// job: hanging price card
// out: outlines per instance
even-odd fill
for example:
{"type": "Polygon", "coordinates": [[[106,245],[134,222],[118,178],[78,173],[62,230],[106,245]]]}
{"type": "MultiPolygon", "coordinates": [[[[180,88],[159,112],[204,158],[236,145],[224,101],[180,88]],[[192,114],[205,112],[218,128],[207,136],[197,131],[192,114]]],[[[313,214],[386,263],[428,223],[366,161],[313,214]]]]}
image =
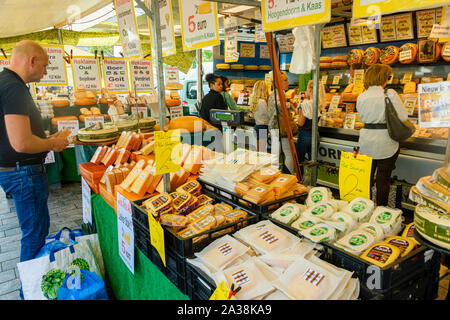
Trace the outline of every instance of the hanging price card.
{"type": "Polygon", "coordinates": [[[347,45],[345,29],[344,23],[339,25],[333,26],[323,28],[322,33],[323,48],[325,49],[327,48],[346,47],[347,45]]]}
{"type": "MultiPolygon", "coordinates": [[[[160,27],[162,47],[162,53],[163,57],[171,55],[176,54],[176,47],[174,30],[173,23],[172,0],[159,0],[160,12],[160,27]]],[[[146,1],[148,7],[151,11],[151,1],[146,1]]],[[[152,27],[150,18],[148,19],[149,23],[149,28],[152,32],[152,27]]],[[[151,31],[150,37],[152,35],[151,31]]]]}
{"type": "Polygon", "coordinates": [[[417,37],[420,38],[425,38],[429,36],[433,27],[433,26],[436,22],[436,10],[425,10],[427,11],[422,11],[416,12],[417,28],[417,37]]]}
{"type": "Polygon", "coordinates": [[[362,26],[362,40],[363,44],[370,44],[377,43],[378,41],[378,37],[376,27],[375,25],[370,25],[372,26],[362,26]]]}
{"type": "Polygon", "coordinates": [[[215,2],[211,2],[198,0],[179,0],[180,11],[183,46],[183,51],[188,51],[198,49],[203,47],[219,45],[220,44],[219,37],[217,11],[217,5],[215,2]]]}
{"type": "Polygon", "coordinates": [[[329,22],[331,19],[331,0],[308,0],[286,1],[266,0],[262,0],[261,5],[262,13],[263,31],[268,32],[286,29],[291,29],[297,26],[325,23],[329,22]]]}
{"type": "Polygon", "coordinates": [[[37,85],[40,86],[67,86],[68,82],[66,64],[64,57],[64,46],[60,45],[42,45],[43,49],[47,52],[48,58],[47,74],[43,77],[37,85]]]}
{"type": "Polygon", "coordinates": [[[250,43],[246,43],[242,42],[241,44],[240,42],[240,56],[244,58],[255,58],[255,44],[250,43]]]}
{"type": "Polygon", "coordinates": [[[136,19],[135,9],[133,4],[133,0],[114,0],[115,8],[116,15],[119,28],[119,32],[122,42],[123,52],[124,58],[128,61],[141,58],[142,55],[140,41],[136,19]]]}
{"type": "MultiPolygon", "coordinates": [[[[255,43],[262,42],[266,42],[266,40],[265,33],[263,29],[263,25],[260,23],[256,23],[255,26],[255,43]]],[[[255,13],[254,18],[260,21],[262,20],[261,10],[255,10],[255,13]]]]}
{"type": "Polygon", "coordinates": [[[372,158],[359,154],[355,157],[353,153],[346,152],[342,152],[339,168],[339,182],[340,198],[349,202],[358,197],[362,197],[370,199],[370,180],[372,164],[372,158]]]}
{"type": "Polygon", "coordinates": [[[363,92],[364,90],[364,70],[362,69],[358,70],[355,70],[354,73],[354,87],[352,92],[355,93],[359,94],[363,92]]]}
{"type": "Polygon", "coordinates": [[[94,90],[98,92],[101,90],[100,67],[96,58],[90,57],[73,57],[71,60],[74,85],[75,87],[84,86],[88,90],[94,90]]]}
{"type": "Polygon", "coordinates": [[[362,36],[362,27],[360,26],[352,26],[349,22],[347,25],[348,29],[349,43],[350,46],[359,45],[360,45],[363,43],[362,36]]]}
{"type": "Polygon", "coordinates": [[[103,77],[105,82],[105,86],[109,93],[119,94],[124,93],[128,93],[129,91],[128,70],[126,62],[123,58],[110,57],[102,59],[102,63],[103,77]]]}
{"type": "Polygon", "coordinates": [[[164,230],[162,227],[155,219],[152,214],[148,214],[149,226],[151,245],[156,249],[159,254],[164,265],[166,267],[165,250],[164,234],[164,230]]]}
{"type": "Polygon", "coordinates": [[[180,130],[179,129],[175,130],[170,130],[166,132],[162,131],[154,131],[155,143],[155,154],[156,170],[156,174],[162,174],[176,172],[181,170],[181,157],[180,130]]]}
{"type": "Polygon", "coordinates": [[[391,16],[387,17],[382,17],[381,21],[380,34],[380,41],[383,42],[395,41],[397,39],[396,32],[395,22],[395,18],[394,16],[391,16]]]}
{"type": "Polygon", "coordinates": [[[233,17],[228,18],[224,17],[225,33],[224,49],[225,55],[224,61],[227,63],[234,62],[238,61],[240,55],[237,48],[238,40],[238,32],[237,19],[233,17]]]}
{"type": "Polygon", "coordinates": [[[145,59],[143,60],[133,60],[129,62],[130,68],[131,77],[132,85],[138,93],[148,93],[153,92],[154,88],[153,75],[152,59],[145,59]]]}
{"type": "Polygon", "coordinates": [[[119,192],[117,192],[117,215],[118,235],[119,255],[125,264],[132,274],[134,274],[134,234],[132,216],[131,205],[130,201],[119,192]]]}

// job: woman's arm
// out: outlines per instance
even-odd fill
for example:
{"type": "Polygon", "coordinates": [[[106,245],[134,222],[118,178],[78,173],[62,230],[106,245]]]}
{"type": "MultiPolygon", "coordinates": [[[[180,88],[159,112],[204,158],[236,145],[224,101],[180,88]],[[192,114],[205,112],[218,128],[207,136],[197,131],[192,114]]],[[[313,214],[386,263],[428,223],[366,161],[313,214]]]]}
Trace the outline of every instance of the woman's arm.
{"type": "Polygon", "coordinates": [[[303,127],[306,121],[306,117],[303,114],[303,112],[301,106],[298,109],[298,125],[302,127],[303,127]]]}

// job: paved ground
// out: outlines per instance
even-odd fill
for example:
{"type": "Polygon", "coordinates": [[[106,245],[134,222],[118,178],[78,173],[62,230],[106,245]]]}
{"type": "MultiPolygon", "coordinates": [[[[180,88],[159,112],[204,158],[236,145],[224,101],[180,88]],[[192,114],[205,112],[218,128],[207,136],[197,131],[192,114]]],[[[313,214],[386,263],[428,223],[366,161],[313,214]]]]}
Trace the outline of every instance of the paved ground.
{"type": "MultiPolygon", "coordinates": [[[[14,204],[12,200],[7,200],[3,191],[0,187],[0,300],[18,300],[20,284],[18,271],[16,265],[19,260],[21,232],[15,210],[14,204]]],[[[56,232],[65,226],[73,229],[81,227],[82,219],[82,210],[81,187],[80,183],[63,184],[61,188],[52,188],[49,198],[48,204],[51,218],[50,233],[56,232]]],[[[450,275],[448,274],[440,283],[438,300],[445,299],[449,283],[450,275]]]]}

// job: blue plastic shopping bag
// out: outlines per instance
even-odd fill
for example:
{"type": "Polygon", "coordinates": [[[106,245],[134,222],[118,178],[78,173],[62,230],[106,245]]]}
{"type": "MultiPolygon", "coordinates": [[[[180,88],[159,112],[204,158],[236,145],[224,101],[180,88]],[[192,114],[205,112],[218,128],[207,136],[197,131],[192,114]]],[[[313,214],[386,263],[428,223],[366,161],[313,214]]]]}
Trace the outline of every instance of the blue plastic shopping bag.
{"type": "Polygon", "coordinates": [[[40,258],[38,257],[46,256],[66,248],[71,245],[76,244],[75,238],[82,235],[82,229],[71,229],[64,226],[60,231],[55,234],[51,235],[46,238],[46,244],[42,247],[38,253],[35,258],[40,258]],[[68,231],[68,244],[62,241],[61,240],[64,231],[68,231]]]}
{"type": "Polygon", "coordinates": [[[72,272],[70,274],[66,274],[64,281],[58,292],[57,300],[108,300],[108,296],[106,290],[104,282],[96,273],[80,269],[72,269],[72,272]]]}

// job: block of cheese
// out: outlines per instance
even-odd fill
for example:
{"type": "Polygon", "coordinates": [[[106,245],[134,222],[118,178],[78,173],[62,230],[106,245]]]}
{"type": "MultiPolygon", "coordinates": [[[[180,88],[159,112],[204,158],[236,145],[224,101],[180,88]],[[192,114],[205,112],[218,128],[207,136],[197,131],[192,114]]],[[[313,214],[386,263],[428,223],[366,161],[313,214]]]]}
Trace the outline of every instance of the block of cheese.
{"type": "Polygon", "coordinates": [[[265,184],[272,182],[273,180],[281,175],[281,172],[277,169],[273,167],[265,167],[251,174],[251,177],[258,181],[262,183],[267,183],[265,184]]]}
{"type": "Polygon", "coordinates": [[[102,159],[102,163],[107,167],[115,163],[116,160],[119,154],[119,152],[117,149],[113,148],[111,148],[111,150],[109,154],[108,153],[103,162],[103,160],[102,159]]]}
{"type": "Polygon", "coordinates": [[[225,213],[229,212],[233,210],[233,207],[227,204],[216,204],[215,206],[214,204],[214,209],[213,214],[216,215],[223,215],[225,213]]]}
{"type": "Polygon", "coordinates": [[[360,197],[356,197],[358,198],[353,199],[344,210],[346,212],[350,214],[354,217],[357,222],[364,222],[368,220],[370,216],[373,212],[375,205],[373,201],[372,200],[360,197]]]}
{"type": "Polygon", "coordinates": [[[436,170],[435,170],[433,174],[433,179],[438,183],[447,189],[450,190],[450,173],[448,169],[447,170],[444,168],[440,168],[436,170]]]}
{"type": "Polygon", "coordinates": [[[251,189],[245,194],[243,198],[257,204],[262,202],[269,193],[273,191],[273,187],[265,187],[261,185],[259,185],[251,189]]]}
{"type": "Polygon", "coordinates": [[[201,186],[198,181],[194,180],[186,183],[177,188],[176,191],[181,193],[182,192],[187,192],[193,195],[193,196],[197,196],[200,194],[201,190],[201,186]]]}
{"type": "Polygon", "coordinates": [[[434,198],[444,203],[450,203],[450,190],[445,187],[437,182],[430,176],[426,176],[419,179],[419,180],[416,184],[417,189],[423,194],[431,198],[434,198]]]}
{"type": "Polygon", "coordinates": [[[147,190],[147,193],[151,194],[154,193],[158,186],[163,183],[163,175],[156,175],[156,167],[154,166],[152,166],[151,173],[151,182],[147,190]]]}
{"type": "Polygon", "coordinates": [[[334,207],[330,204],[326,202],[325,203],[321,203],[309,208],[302,213],[302,216],[309,217],[313,217],[326,219],[331,218],[331,217],[336,211],[334,207]]]}
{"type": "Polygon", "coordinates": [[[319,223],[308,229],[300,231],[300,234],[312,241],[316,243],[327,242],[333,242],[336,238],[336,229],[332,227],[325,223],[319,223]]]}
{"type": "Polygon", "coordinates": [[[199,206],[202,206],[208,204],[212,204],[214,201],[215,200],[210,197],[206,195],[202,194],[198,196],[197,199],[199,202],[199,206]]]}
{"type": "Polygon", "coordinates": [[[98,147],[95,152],[93,156],[90,161],[91,162],[96,164],[100,164],[103,158],[108,150],[109,149],[105,146],[101,146],[103,147],[98,147]]]}
{"type": "Polygon", "coordinates": [[[157,213],[159,212],[163,212],[167,210],[172,207],[172,199],[169,194],[164,193],[152,197],[146,200],[141,204],[147,209],[157,213]]]}
{"type": "Polygon", "coordinates": [[[114,184],[119,184],[124,180],[122,172],[120,169],[113,169],[112,171],[114,172],[115,176],[116,183],[114,184]]]}
{"type": "Polygon", "coordinates": [[[399,236],[396,236],[385,239],[385,243],[391,244],[399,248],[401,253],[400,254],[401,257],[407,256],[416,246],[414,241],[412,241],[412,239],[404,237],[399,236]]]}
{"type": "Polygon", "coordinates": [[[126,139],[124,143],[123,144],[123,148],[124,148],[129,151],[131,151],[133,146],[135,142],[133,134],[130,134],[126,136],[126,139]]]}
{"type": "Polygon", "coordinates": [[[294,184],[298,182],[296,175],[282,174],[277,177],[277,178],[273,180],[270,184],[274,189],[275,190],[275,194],[278,196],[284,193],[291,188],[294,184]]]}
{"type": "Polygon", "coordinates": [[[124,167],[120,169],[122,172],[123,179],[124,181],[129,174],[130,172],[130,169],[128,167],[124,167]]]}
{"type": "Polygon", "coordinates": [[[195,222],[188,225],[188,228],[192,230],[196,234],[204,232],[209,230],[215,226],[216,224],[216,220],[213,216],[209,215],[202,218],[200,219],[195,222]]]}
{"type": "MultiPolygon", "coordinates": [[[[106,176],[104,173],[100,181],[100,183],[105,184],[106,184],[106,176]]],[[[113,167],[112,165],[110,166],[106,169],[105,173],[110,171],[114,169],[114,165],[113,167]]]]}
{"type": "Polygon", "coordinates": [[[140,173],[143,169],[146,164],[145,160],[141,159],[141,160],[136,163],[136,164],[125,179],[121,184],[120,186],[124,189],[126,190],[129,189],[140,173]]]}
{"type": "Polygon", "coordinates": [[[375,238],[369,233],[361,230],[357,230],[349,233],[337,241],[335,245],[354,255],[359,256],[366,250],[375,242],[375,238]]]}
{"type": "Polygon", "coordinates": [[[309,217],[301,217],[299,218],[291,224],[291,228],[292,227],[299,231],[306,230],[310,228],[311,228],[317,224],[321,223],[321,221],[319,218],[309,217]]]}
{"type": "Polygon", "coordinates": [[[133,192],[139,195],[140,196],[144,196],[148,189],[149,183],[148,181],[151,179],[151,166],[147,166],[144,170],[140,171],[140,172],[130,188],[131,192],[133,192]]]}
{"type": "Polygon", "coordinates": [[[185,216],[188,218],[190,224],[206,216],[211,215],[214,209],[214,206],[209,204],[205,205],[204,205],[185,216]]]}
{"type": "Polygon", "coordinates": [[[154,140],[152,141],[151,141],[146,145],[142,148],[141,147],[140,152],[142,152],[143,155],[147,155],[151,154],[154,150],[154,146],[155,142],[154,140]]]}
{"type": "Polygon", "coordinates": [[[246,211],[241,210],[238,209],[228,212],[225,213],[221,216],[225,217],[227,223],[231,223],[247,218],[248,214],[246,211]]]}
{"type": "Polygon", "coordinates": [[[106,187],[108,192],[114,194],[114,186],[116,185],[115,174],[113,171],[108,171],[110,172],[105,172],[105,181],[106,187]]]}
{"type": "Polygon", "coordinates": [[[435,210],[437,210],[446,213],[450,212],[450,204],[448,203],[443,202],[435,198],[430,197],[424,194],[415,186],[413,186],[410,190],[409,199],[419,204],[425,205],[435,210]]]}
{"type": "Polygon", "coordinates": [[[176,184],[174,188],[175,189],[187,183],[187,181],[190,175],[190,172],[184,169],[184,168],[180,168],[182,169],[180,170],[175,173],[177,176],[177,180],[176,184]]]}
{"type": "Polygon", "coordinates": [[[164,225],[170,227],[178,228],[182,228],[186,227],[190,220],[183,216],[175,214],[164,214],[160,216],[160,220],[159,221],[161,225],[164,225]]]}
{"type": "Polygon", "coordinates": [[[292,203],[286,203],[281,207],[270,215],[273,219],[289,225],[300,217],[300,210],[298,206],[292,203]]]}
{"type": "Polygon", "coordinates": [[[363,223],[363,224],[359,226],[359,230],[361,230],[370,233],[374,238],[376,242],[379,242],[384,240],[384,233],[382,228],[378,225],[371,223],[363,223]]]}
{"type": "Polygon", "coordinates": [[[195,146],[192,146],[191,150],[183,165],[183,168],[193,174],[197,174],[202,164],[203,155],[202,154],[202,149],[198,146],[193,145],[195,146]]]}
{"type": "Polygon", "coordinates": [[[391,244],[383,242],[379,242],[374,244],[365,251],[360,257],[360,258],[380,267],[383,268],[394,262],[400,257],[401,252],[399,248],[391,244]]]}
{"type": "Polygon", "coordinates": [[[127,161],[130,156],[131,152],[123,148],[121,149],[120,149],[119,153],[115,161],[115,165],[123,164],[123,163],[127,162],[127,161]]]}
{"type": "Polygon", "coordinates": [[[404,237],[411,239],[416,245],[416,247],[420,246],[420,243],[415,240],[414,235],[415,228],[415,224],[416,223],[412,222],[406,226],[403,231],[401,235],[404,237]]]}
{"type": "Polygon", "coordinates": [[[396,225],[401,221],[402,211],[398,209],[394,209],[386,207],[378,206],[374,211],[370,219],[370,223],[378,225],[382,228],[385,235],[390,234],[394,230],[396,225]]]}
{"type": "Polygon", "coordinates": [[[193,201],[193,197],[190,193],[186,192],[181,192],[173,201],[173,206],[175,213],[180,214],[185,214],[187,210],[194,200],[193,201]]]}
{"type": "Polygon", "coordinates": [[[306,205],[309,207],[324,201],[327,201],[331,199],[331,193],[328,188],[322,187],[314,187],[309,191],[308,196],[306,200],[306,205]]]}
{"type": "Polygon", "coordinates": [[[117,147],[120,148],[124,147],[125,142],[127,138],[128,133],[127,131],[123,131],[120,136],[116,144],[117,147]]]}
{"type": "Polygon", "coordinates": [[[102,156],[101,163],[103,163],[103,165],[106,161],[106,159],[113,149],[112,147],[105,147],[107,148],[106,152],[103,157],[102,156]]]}

